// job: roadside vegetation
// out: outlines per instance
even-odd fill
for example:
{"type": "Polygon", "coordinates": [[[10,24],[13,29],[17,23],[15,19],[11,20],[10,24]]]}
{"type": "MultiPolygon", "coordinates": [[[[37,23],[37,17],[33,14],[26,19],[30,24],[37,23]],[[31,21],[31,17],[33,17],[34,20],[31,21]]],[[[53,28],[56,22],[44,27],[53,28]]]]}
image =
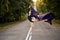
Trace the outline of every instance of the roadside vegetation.
{"type": "Polygon", "coordinates": [[[28,12],[30,3],[32,3],[32,1],[30,0],[0,0],[0,27],[10,24],[12,22],[23,21],[27,19],[28,12]]]}
{"type": "Polygon", "coordinates": [[[38,4],[37,2],[37,8],[38,12],[43,14],[47,12],[53,12],[55,16],[55,18],[54,22],[59,23],[60,23],[59,19],[60,21],[60,0],[40,0],[38,4]]]}
{"type": "MultiPolygon", "coordinates": [[[[15,23],[15,22],[20,21],[20,22],[26,20],[29,12],[29,5],[31,5],[32,4],[33,6],[32,2],[33,4],[32,0],[0,0],[0,28],[2,28],[4,26],[15,23]]],[[[36,7],[37,5],[37,10],[38,12],[43,14],[47,12],[53,12],[55,15],[55,20],[53,22],[60,24],[60,20],[59,22],[60,18],[60,0],[37,0],[36,4],[37,3],[36,7]]]]}

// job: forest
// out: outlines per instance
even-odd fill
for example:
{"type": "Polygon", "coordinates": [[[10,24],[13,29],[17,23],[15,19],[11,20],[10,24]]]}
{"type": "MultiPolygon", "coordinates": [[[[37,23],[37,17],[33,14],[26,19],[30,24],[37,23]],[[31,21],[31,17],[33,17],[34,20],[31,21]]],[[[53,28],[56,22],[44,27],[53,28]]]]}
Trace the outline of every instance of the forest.
{"type": "MultiPolygon", "coordinates": [[[[32,0],[0,0],[0,23],[6,23],[19,21],[27,19],[29,11],[29,7],[32,3],[33,4],[32,0]]],[[[56,20],[60,20],[60,0],[41,0],[43,1],[38,3],[40,4],[37,3],[37,10],[38,12],[43,14],[44,13],[49,12],[53,12],[55,14],[55,18],[56,20]]]]}

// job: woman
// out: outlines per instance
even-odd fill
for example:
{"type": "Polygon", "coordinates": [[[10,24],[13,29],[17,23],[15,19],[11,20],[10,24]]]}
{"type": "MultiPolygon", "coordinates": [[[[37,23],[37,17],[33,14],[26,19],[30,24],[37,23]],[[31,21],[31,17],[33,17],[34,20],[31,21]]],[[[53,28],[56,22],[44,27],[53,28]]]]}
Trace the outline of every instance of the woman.
{"type": "Polygon", "coordinates": [[[44,22],[47,22],[52,25],[52,20],[54,19],[55,15],[53,13],[49,12],[44,14],[40,16],[38,16],[38,12],[36,12],[31,6],[30,8],[30,12],[28,18],[28,20],[31,22],[35,22],[32,20],[32,16],[33,17],[38,20],[41,21],[39,20],[43,20],[47,19],[48,20],[44,22]]]}

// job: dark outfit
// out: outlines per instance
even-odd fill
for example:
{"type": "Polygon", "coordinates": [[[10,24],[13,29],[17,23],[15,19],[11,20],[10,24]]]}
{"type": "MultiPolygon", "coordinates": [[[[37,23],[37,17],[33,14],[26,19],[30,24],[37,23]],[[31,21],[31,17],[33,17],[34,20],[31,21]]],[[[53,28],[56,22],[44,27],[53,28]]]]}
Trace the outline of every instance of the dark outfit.
{"type": "Polygon", "coordinates": [[[33,22],[32,19],[32,17],[34,17],[39,20],[43,20],[47,19],[48,20],[44,22],[49,22],[47,23],[52,24],[52,20],[54,19],[55,15],[53,13],[49,12],[42,15],[38,17],[38,13],[31,7],[30,9],[31,11],[31,15],[28,16],[28,20],[31,22],[33,22]]]}

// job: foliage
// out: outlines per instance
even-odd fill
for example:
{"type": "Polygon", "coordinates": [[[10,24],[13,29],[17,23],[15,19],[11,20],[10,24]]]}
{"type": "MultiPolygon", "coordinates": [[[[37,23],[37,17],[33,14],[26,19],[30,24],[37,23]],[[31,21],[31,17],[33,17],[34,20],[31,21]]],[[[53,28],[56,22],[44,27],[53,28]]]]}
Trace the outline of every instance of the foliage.
{"type": "Polygon", "coordinates": [[[49,12],[53,12],[54,13],[56,17],[54,18],[59,19],[60,19],[60,0],[45,0],[43,1],[44,5],[41,5],[41,2],[38,7],[37,5],[38,12],[43,12],[41,13],[49,12]]]}
{"type": "Polygon", "coordinates": [[[27,12],[28,14],[28,8],[29,6],[32,1],[30,0],[0,0],[0,23],[8,22],[12,22],[20,20],[22,20],[22,17],[20,17],[26,15],[27,12]]]}
{"type": "Polygon", "coordinates": [[[56,19],[60,19],[60,0],[45,0],[46,6],[48,11],[51,11],[55,13],[56,17],[56,19]]]}

